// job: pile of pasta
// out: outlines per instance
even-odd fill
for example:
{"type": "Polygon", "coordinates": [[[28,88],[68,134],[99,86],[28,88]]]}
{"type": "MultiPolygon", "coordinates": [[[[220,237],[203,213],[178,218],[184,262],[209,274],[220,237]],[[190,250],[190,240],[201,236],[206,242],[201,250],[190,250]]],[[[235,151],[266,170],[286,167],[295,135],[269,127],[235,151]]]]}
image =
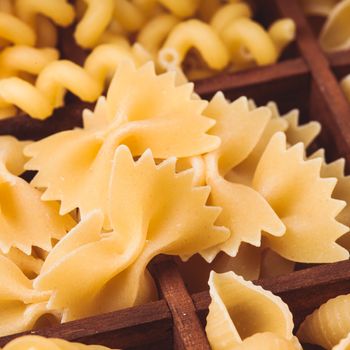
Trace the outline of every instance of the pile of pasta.
{"type": "Polygon", "coordinates": [[[267,29],[252,19],[252,9],[247,3],[239,1],[203,0],[77,0],[70,3],[66,0],[56,0],[45,2],[18,0],[3,0],[0,5],[0,119],[16,115],[18,109],[34,118],[43,119],[51,116],[54,109],[63,105],[66,91],[70,92],[83,101],[94,102],[104,91],[106,84],[122,61],[131,60],[138,66],[150,60],[154,61],[159,72],[182,68],[190,79],[206,77],[223,70],[227,71],[241,69],[257,65],[264,65],[276,62],[282,51],[295,38],[295,24],[289,19],[279,19],[267,29]],[[63,46],[60,27],[73,26],[74,36],[76,44],[89,51],[83,65],[76,64],[71,50],[57,50],[63,46]]]}
{"type": "Polygon", "coordinates": [[[10,136],[0,137],[0,219],[2,229],[0,235],[0,336],[129,307],[157,299],[157,288],[146,266],[158,254],[181,256],[186,272],[200,264],[200,269],[193,274],[191,285],[195,288],[207,283],[210,269],[220,272],[233,270],[247,278],[285,273],[292,270],[295,262],[310,263],[333,262],[349,258],[348,242],[350,178],[344,175],[344,159],[327,164],[322,149],[308,156],[305,151],[320,131],[320,125],[316,122],[299,125],[297,110],[281,116],[274,102],[260,108],[243,97],[230,103],[220,91],[208,102],[194,93],[193,84],[185,81],[183,76],[173,72],[157,75],[152,62],[137,68],[130,62],[123,62],[114,75],[106,96],[100,97],[93,111],[85,110],[83,114],[83,127],[57,133],[36,142],[19,141],[10,136]],[[19,176],[25,170],[35,171],[36,175],[29,184],[19,176]]]}

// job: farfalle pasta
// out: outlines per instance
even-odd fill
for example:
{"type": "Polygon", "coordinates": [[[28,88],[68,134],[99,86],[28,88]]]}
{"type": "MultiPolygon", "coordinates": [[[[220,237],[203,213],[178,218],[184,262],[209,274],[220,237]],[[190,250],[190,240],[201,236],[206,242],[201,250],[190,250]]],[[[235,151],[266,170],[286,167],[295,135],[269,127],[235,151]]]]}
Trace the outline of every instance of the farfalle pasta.
{"type": "Polygon", "coordinates": [[[63,237],[69,228],[73,226],[73,219],[69,216],[60,216],[58,213],[58,203],[46,203],[41,201],[41,192],[33,188],[24,180],[17,176],[23,172],[23,167],[25,160],[21,150],[28,142],[19,142],[15,138],[8,136],[2,136],[0,139],[0,205],[1,209],[0,220],[1,229],[0,238],[0,250],[7,255],[11,248],[17,248],[28,255],[31,254],[33,246],[41,248],[45,250],[50,250],[52,246],[52,239],[59,239],[63,237]],[[33,221],[33,209],[36,213],[37,217],[33,221]]]}
{"type": "Polygon", "coordinates": [[[206,134],[207,130],[214,124],[213,120],[202,115],[207,102],[192,98],[193,84],[175,85],[175,72],[156,76],[152,64],[150,63],[136,70],[132,65],[126,64],[119,68],[110,85],[106,99],[100,99],[94,112],[84,112],[84,128],[58,133],[26,147],[25,153],[32,158],[27,164],[25,168],[39,171],[32,182],[34,186],[45,189],[43,200],[61,200],[61,214],[67,213],[78,207],[82,216],[94,209],[100,208],[106,213],[105,204],[114,153],[118,145],[123,144],[129,146],[134,157],[141,155],[147,148],[151,149],[155,158],[162,159],[172,156],[187,157],[201,154],[215,149],[220,141],[218,137],[206,134]],[[57,156],[52,159],[52,152],[57,156]]]}
{"type": "Polygon", "coordinates": [[[110,350],[112,349],[99,345],[86,345],[79,343],[73,342],[69,342],[65,340],[56,338],[47,338],[39,336],[30,335],[28,336],[23,336],[15,339],[11,341],[2,348],[2,350],[28,350],[32,349],[43,350],[47,350],[49,349],[56,350],[110,350]]]}
{"type": "Polygon", "coordinates": [[[109,191],[108,210],[112,231],[102,232],[104,217],[101,212],[92,212],[55,246],[46,259],[39,275],[35,280],[34,287],[41,291],[53,291],[49,306],[55,310],[63,310],[63,321],[66,321],[135,305],[154,299],[156,295],[154,283],[146,269],[148,263],[155,255],[162,254],[177,255],[181,253],[190,255],[224,241],[229,235],[227,229],[215,226],[214,223],[221,209],[205,205],[209,192],[209,187],[192,187],[192,173],[188,171],[175,174],[175,159],[170,159],[156,165],[150,152],[145,153],[135,163],[130,152],[125,146],[120,146],[115,153],[109,191]],[[80,276],[78,286],[76,276],[80,276]],[[92,267],[95,273],[89,273],[92,267]],[[89,256],[89,264],[85,263],[89,256]]]}

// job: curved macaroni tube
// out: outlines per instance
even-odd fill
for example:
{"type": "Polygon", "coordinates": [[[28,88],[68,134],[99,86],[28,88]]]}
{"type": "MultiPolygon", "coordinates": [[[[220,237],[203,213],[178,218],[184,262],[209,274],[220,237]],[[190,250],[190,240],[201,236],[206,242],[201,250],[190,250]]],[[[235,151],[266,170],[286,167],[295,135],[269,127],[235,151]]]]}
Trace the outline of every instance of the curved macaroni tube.
{"type": "Polygon", "coordinates": [[[288,44],[295,39],[296,31],[296,26],[293,20],[288,18],[280,19],[276,21],[269,27],[268,32],[271,38],[274,43],[278,53],[281,53],[288,44]]]}
{"type": "Polygon", "coordinates": [[[86,11],[83,17],[77,26],[75,31],[74,36],[76,40],[79,45],[85,48],[90,48],[94,46],[98,41],[101,36],[106,29],[111,20],[113,15],[114,5],[114,0],[106,0],[102,1],[98,0],[85,0],[88,6],[86,11]]]}
{"type": "Polygon", "coordinates": [[[122,60],[134,60],[131,50],[126,48],[111,44],[102,44],[94,49],[93,51],[87,58],[84,65],[85,70],[102,86],[108,75],[114,72],[122,60]]]}
{"type": "Polygon", "coordinates": [[[350,104],[350,74],[346,76],[345,76],[341,81],[340,85],[346,97],[350,104]]]}
{"type": "Polygon", "coordinates": [[[158,57],[159,63],[166,69],[175,67],[180,65],[191,48],[196,48],[200,53],[202,57],[209,67],[218,70],[225,68],[229,61],[229,54],[225,46],[220,38],[212,29],[209,25],[198,20],[193,19],[181,23],[175,26],[171,32],[162,48],[159,52],[158,57]]]}
{"type": "Polygon", "coordinates": [[[34,86],[27,82],[22,79],[15,77],[0,80],[0,108],[9,107],[9,105],[13,104],[26,112],[34,118],[43,119],[48,116],[51,115],[53,108],[41,92],[37,90],[34,86]]]}
{"type": "Polygon", "coordinates": [[[21,71],[30,73],[36,75],[40,73],[46,65],[58,59],[59,54],[57,50],[49,48],[39,49],[31,47],[18,45],[6,48],[0,52],[0,77],[4,77],[12,75],[16,75],[17,72],[21,71]]]}
{"type": "Polygon", "coordinates": [[[171,14],[160,14],[145,24],[141,30],[138,35],[137,40],[143,47],[151,53],[156,54],[159,49],[171,31],[179,22],[178,18],[171,14]]]}
{"type": "Polygon", "coordinates": [[[142,11],[137,6],[126,0],[114,0],[115,6],[114,13],[114,17],[117,21],[122,27],[124,29],[128,32],[134,32],[140,30],[143,25],[145,21],[145,17],[142,11]]]}
{"type": "Polygon", "coordinates": [[[210,24],[214,30],[216,30],[219,34],[223,30],[233,21],[238,18],[242,17],[246,17],[250,18],[252,16],[252,12],[250,6],[244,3],[231,3],[233,4],[228,4],[221,7],[218,10],[214,15],[210,22],[210,24]]]}
{"type": "Polygon", "coordinates": [[[258,65],[267,65],[276,62],[278,57],[278,53],[274,43],[269,35],[261,25],[247,18],[238,18],[222,31],[221,36],[227,46],[230,50],[233,62],[239,64],[251,57],[255,60],[258,65]],[[248,56],[244,59],[244,49],[248,51],[248,56]]]}
{"type": "Polygon", "coordinates": [[[195,13],[198,8],[200,1],[198,0],[159,0],[157,1],[161,4],[171,12],[177,16],[182,18],[191,16],[195,13]]]}
{"type": "Polygon", "coordinates": [[[0,12],[0,38],[4,39],[12,43],[22,45],[34,46],[36,40],[36,36],[32,28],[28,25],[16,17],[9,14],[0,12]]]}
{"type": "Polygon", "coordinates": [[[0,108],[7,108],[12,104],[23,110],[34,118],[40,119],[44,119],[52,114],[53,109],[62,105],[63,97],[66,89],[70,91],[84,101],[94,102],[101,94],[104,87],[104,81],[109,74],[113,73],[120,62],[134,58],[135,61],[143,59],[140,54],[136,49],[129,52],[122,47],[106,44],[96,47],[86,60],[84,67],[67,60],[54,61],[47,65],[40,73],[37,79],[35,86],[22,79],[14,77],[0,80],[0,108]]]}
{"type": "Polygon", "coordinates": [[[7,106],[1,107],[1,96],[0,98],[0,119],[4,119],[15,115],[17,111],[16,107],[12,106],[7,106]]]}
{"type": "Polygon", "coordinates": [[[52,63],[43,70],[38,77],[36,84],[37,89],[46,97],[51,105],[55,107],[61,106],[63,101],[64,92],[65,88],[73,93],[83,100],[91,102],[95,101],[102,92],[103,86],[92,77],[80,66],[68,60],[61,60],[52,63]]]}
{"type": "Polygon", "coordinates": [[[72,23],[75,15],[73,5],[68,4],[66,0],[52,0],[48,1],[36,0],[17,0],[15,6],[16,11],[21,19],[28,23],[32,25],[35,23],[35,19],[38,14],[44,15],[52,20],[57,24],[61,26],[67,26],[72,23]]]}

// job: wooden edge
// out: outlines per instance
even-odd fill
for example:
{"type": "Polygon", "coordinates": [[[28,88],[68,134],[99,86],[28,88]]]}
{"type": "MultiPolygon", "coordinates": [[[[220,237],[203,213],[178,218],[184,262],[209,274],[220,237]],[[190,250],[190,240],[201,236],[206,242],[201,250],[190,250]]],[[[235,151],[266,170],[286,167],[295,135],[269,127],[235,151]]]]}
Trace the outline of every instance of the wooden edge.
{"type": "Polygon", "coordinates": [[[197,316],[195,307],[191,298],[187,291],[181,275],[178,270],[176,263],[171,259],[167,259],[153,264],[150,269],[158,284],[160,292],[161,292],[168,305],[173,317],[174,329],[174,349],[211,350],[203,328],[197,316]]]}
{"type": "Polygon", "coordinates": [[[172,315],[165,301],[158,301],[114,312],[69,322],[53,327],[40,329],[7,336],[0,338],[0,347],[2,347],[11,340],[22,335],[39,335],[47,337],[61,338],[71,341],[76,341],[88,344],[97,344],[117,348],[140,347],[144,349],[147,344],[157,343],[166,339],[170,344],[172,341],[172,330],[173,324],[172,319],[172,315]]]}
{"type": "Polygon", "coordinates": [[[37,140],[60,131],[71,129],[75,127],[82,126],[82,113],[85,108],[93,109],[93,104],[81,102],[75,102],[73,103],[69,103],[65,106],[55,110],[53,115],[47,119],[41,120],[34,119],[24,114],[0,120],[0,135],[12,135],[21,140],[37,140]]]}
{"type": "MultiPolygon", "coordinates": [[[[279,296],[288,304],[293,314],[296,327],[302,322],[306,315],[310,313],[328,300],[342,294],[346,294],[350,293],[350,260],[340,262],[321,265],[273,278],[254,281],[257,284],[279,296]]],[[[198,314],[202,321],[207,316],[210,300],[209,291],[197,293],[191,296],[198,314]]]]}
{"type": "MultiPolygon", "coordinates": [[[[340,156],[346,156],[350,151],[350,105],[343,94],[335,76],[331,70],[330,65],[325,55],[318,44],[317,40],[313,35],[312,31],[300,7],[296,1],[274,0],[275,5],[279,11],[282,17],[288,17],[293,19],[297,26],[297,44],[300,52],[303,58],[310,69],[314,84],[317,85],[320,92],[320,96],[328,107],[324,114],[323,121],[330,130],[332,138],[336,145],[337,151],[340,156]]],[[[318,118],[312,110],[310,112],[314,118],[318,118]]]]}
{"type": "Polygon", "coordinates": [[[282,61],[272,65],[253,68],[247,70],[226,74],[223,73],[206,79],[195,81],[195,90],[200,95],[208,95],[220,90],[227,90],[236,89],[253,85],[262,84],[285,78],[308,73],[309,69],[303,60],[299,58],[282,61]]]}

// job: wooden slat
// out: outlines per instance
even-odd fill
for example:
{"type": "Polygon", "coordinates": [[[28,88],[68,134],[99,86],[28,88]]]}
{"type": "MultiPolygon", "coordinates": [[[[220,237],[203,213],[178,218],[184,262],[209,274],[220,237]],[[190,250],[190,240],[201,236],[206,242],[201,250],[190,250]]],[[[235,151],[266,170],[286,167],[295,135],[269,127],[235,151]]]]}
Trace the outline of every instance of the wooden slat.
{"type": "Polygon", "coordinates": [[[53,116],[45,120],[40,120],[34,119],[26,115],[22,115],[0,120],[0,135],[12,135],[21,140],[37,140],[60,131],[71,129],[78,126],[82,126],[82,111],[86,108],[92,108],[94,105],[86,103],[80,102],[78,103],[72,103],[55,110],[53,116]]]}
{"type": "MultiPolygon", "coordinates": [[[[342,294],[346,294],[350,293],[350,260],[341,262],[317,266],[274,278],[255,281],[254,283],[258,284],[278,295],[288,304],[294,316],[294,321],[297,327],[305,317],[322,304],[328,300],[342,294]]],[[[206,316],[210,302],[210,294],[206,291],[192,295],[193,302],[202,321],[206,316]]]]}
{"type": "Polygon", "coordinates": [[[159,285],[159,288],[164,298],[167,302],[173,317],[174,327],[174,349],[179,350],[211,350],[204,331],[198,318],[196,312],[193,302],[187,291],[176,264],[173,260],[167,259],[163,261],[158,262],[151,267],[151,270],[159,285]]]}
{"type": "Polygon", "coordinates": [[[55,327],[46,328],[0,338],[0,347],[2,347],[11,340],[21,335],[30,334],[61,338],[72,341],[76,341],[88,344],[98,344],[108,346],[112,348],[117,348],[152,349],[155,344],[163,343],[162,349],[172,349],[172,329],[173,325],[171,313],[165,301],[161,300],[156,302],[105,314],[65,323],[55,327]]]}
{"type": "Polygon", "coordinates": [[[350,162],[350,106],[341,90],[336,78],[332,72],[328,61],[318,44],[317,40],[314,36],[301,9],[296,1],[274,0],[275,5],[279,11],[281,17],[289,17],[293,19],[297,26],[297,43],[300,53],[310,69],[314,83],[311,88],[316,88],[318,93],[311,95],[317,99],[311,99],[310,112],[313,118],[318,119],[322,122],[324,127],[328,128],[337,150],[338,155],[343,156],[350,162]],[[315,109],[319,103],[319,99],[324,100],[323,109],[315,109]]]}

